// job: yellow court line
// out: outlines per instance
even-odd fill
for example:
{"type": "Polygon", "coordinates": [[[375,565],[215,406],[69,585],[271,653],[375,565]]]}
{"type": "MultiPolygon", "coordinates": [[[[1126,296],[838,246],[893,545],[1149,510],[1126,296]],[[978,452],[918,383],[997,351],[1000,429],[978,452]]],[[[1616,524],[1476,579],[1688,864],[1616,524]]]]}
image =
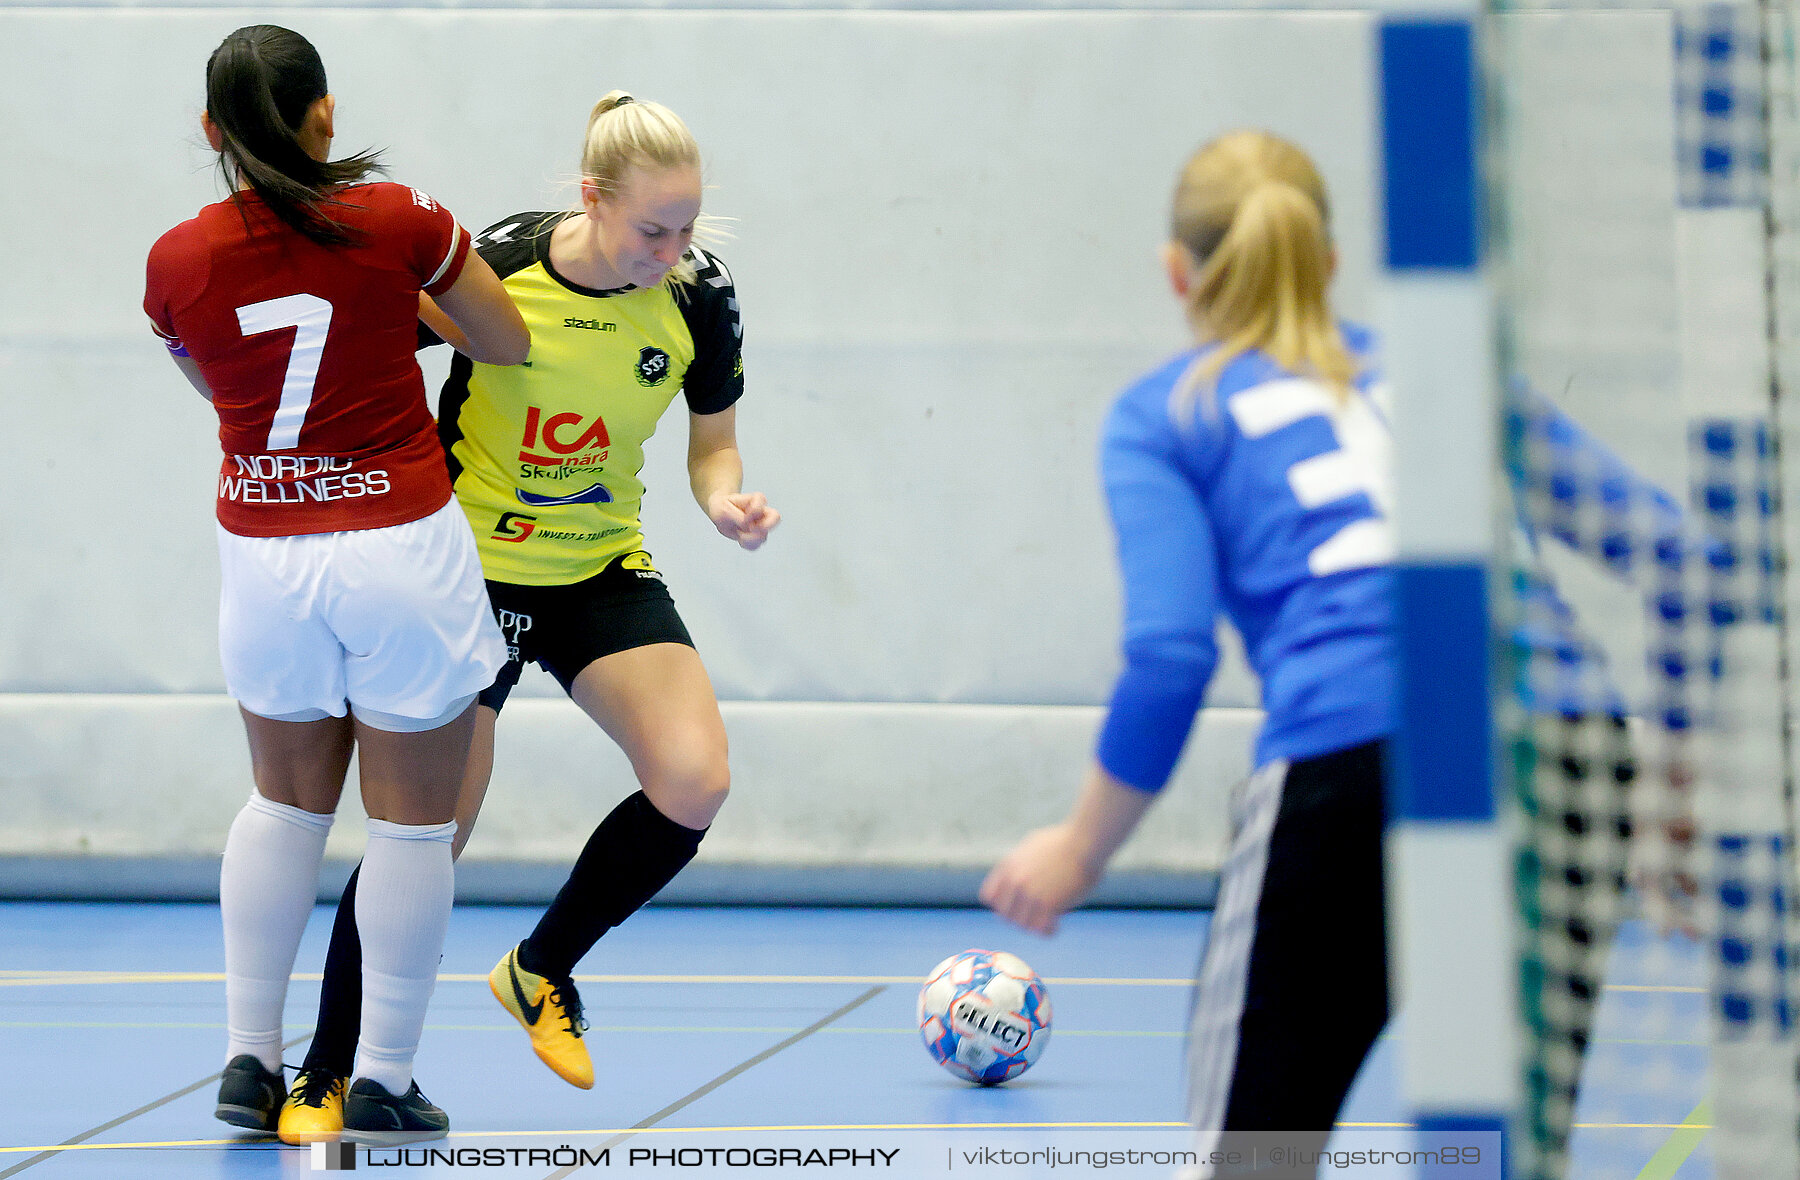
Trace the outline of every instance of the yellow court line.
{"type": "MultiPolygon", "coordinates": [[[[19,1029],[189,1029],[218,1030],[227,1027],[221,1022],[89,1021],[0,1021],[0,1028],[19,1029]]],[[[589,1025],[589,1033],[624,1034],[789,1034],[801,1031],[801,1026],[681,1026],[589,1025]]],[[[1183,1038],[1187,1033],[1177,1030],[1152,1030],[1066,1029],[1056,1031],[1056,1037],[1141,1038],[1183,1038]]],[[[905,1036],[918,1036],[917,1027],[834,1027],[817,1030],[819,1034],[905,1036]]],[[[435,1032],[509,1032],[518,1028],[517,1023],[457,1024],[427,1023],[425,1030],[435,1032]]]]}
{"type": "Polygon", "coordinates": [[[1608,1130],[1639,1129],[1682,1131],[1690,1130],[1705,1131],[1714,1129],[1710,1123],[1578,1123],[1572,1124],[1574,1128],[1608,1130]]]}
{"type": "MultiPolygon", "coordinates": [[[[225,978],[223,972],[150,972],[132,973],[96,972],[45,972],[15,975],[7,978],[0,978],[0,987],[20,987],[117,984],[222,982],[225,978]]],[[[292,977],[296,980],[319,979],[319,974],[310,975],[298,974],[292,977]]]]}
{"type": "MultiPolygon", "coordinates": [[[[33,1029],[225,1029],[223,1022],[113,1021],[81,1021],[59,1020],[27,1021],[0,1020],[0,1028],[33,1029]]],[[[746,1034],[791,1033],[800,1031],[800,1026],[775,1026],[591,1025],[588,1030],[595,1033],[698,1034],[746,1034]]],[[[1188,1035],[1180,1030],[1077,1029],[1058,1028],[1055,1037],[1101,1037],[1176,1038],[1188,1035]]],[[[831,1026],[817,1031],[822,1035],[916,1035],[915,1027],[831,1026]]],[[[1707,1047],[1706,1041],[1674,1039],[1596,1037],[1592,1043],[1649,1046],[1707,1047]]],[[[509,1032],[517,1029],[516,1023],[493,1023],[473,1024],[428,1023],[424,1028],[436,1032],[509,1032]]]]}
{"type": "MultiPolygon", "coordinates": [[[[899,985],[923,983],[920,976],[835,975],[776,975],[584,974],[573,977],[580,983],[755,984],[826,984],[899,985]]],[[[0,970],[0,987],[70,984],[223,982],[223,972],[117,972],[70,970],[0,970]]],[[[1192,978],[1122,977],[1046,977],[1044,983],[1059,986],[1101,986],[1192,987],[1192,978]]],[[[1607,984],[1605,990],[1623,992],[1704,994],[1707,989],[1700,986],[1607,984]]],[[[459,983],[486,982],[487,974],[441,974],[438,981],[459,983]]],[[[319,981],[322,976],[317,972],[292,974],[294,981],[319,981]]]]}
{"type": "MultiPolygon", "coordinates": [[[[197,1022],[141,1021],[0,1020],[0,1028],[29,1029],[225,1029],[222,1021],[197,1022]]],[[[800,1026],[589,1025],[590,1033],[693,1034],[785,1034],[800,1031],[800,1026]]],[[[1055,1037],[1178,1038],[1188,1035],[1182,1030],[1082,1029],[1057,1028],[1055,1037]]],[[[818,1030],[818,1035],[917,1035],[916,1027],[832,1026],[818,1030]]],[[[1593,1043],[1646,1046],[1707,1047],[1708,1041],[1652,1038],[1601,1038],[1594,1038],[1593,1043]]],[[[424,1029],[435,1032],[512,1032],[518,1024],[492,1022],[475,1024],[428,1023],[424,1029]]]]}
{"type": "Polygon", "coordinates": [[[1701,986],[1651,985],[1637,985],[1617,984],[1615,985],[1606,985],[1606,990],[1623,992],[1703,994],[1708,990],[1701,986]]]}
{"type": "MultiPolygon", "coordinates": [[[[183,1148],[217,1146],[231,1146],[257,1141],[240,1139],[210,1139],[206,1140],[153,1141],[118,1143],[92,1143],[26,1146],[0,1146],[0,1154],[15,1153],[42,1153],[93,1150],[183,1148]]],[[[280,1142],[271,1138],[269,1142],[273,1144],[280,1142]]]]}
{"type": "Polygon", "coordinates": [[[1709,1099],[1703,1099],[1640,1171],[1636,1180],[1670,1180],[1697,1148],[1708,1130],[1713,1129],[1708,1121],[1712,1114],[1709,1099]]]}
{"type": "Polygon", "coordinates": [[[469,1132],[465,1137],[497,1137],[509,1135],[581,1135],[713,1133],[770,1133],[872,1131],[1105,1129],[1185,1129],[1190,1125],[1182,1121],[1096,1121],[1006,1122],[996,1121],[961,1123],[834,1124],[795,1124],[779,1125],[629,1128],[588,1131],[525,1132],[469,1132]]]}
{"type": "MultiPolygon", "coordinates": [[[[1709,1125],[1686,1123],[1679,1124],[1657,1123],[1574,1123],[1572,1127],[1593,1130],[1652,1129],[1711,1129],[1709,1125]]],[[[1407,1122],[1339,1122],[1334,1124],[1334,1128],[1369,1129],[1413,1129],[1417,1125],[1407,1122]]]]}
{"type": "Polygon", "coordinates": [[[1408,1122],[1336,1122],[1334,1128],[1366,1129],[1412,1129],[1415,1125],[1408,1122]]]}
{"type": "MultiPolygon", "coordinates": [[[[859,1124],[790,1124],[688,1127],[674,1126],[471,1132],[450,1132],[449,1139],[551,1137],[570,1138],[627,1134],[641,1135],[785,1133],[814,1132],[1026,1130],[1109,1130],[1184,1129],[1189,1125],[1181,1121],[1098,1121],[994,1122],[859,1124]]],[[[217,1146],[241,1146],[260,1141],[234,1138],[224,1139],[20,1146],[0,1146],[0,1154],[98,1150],[154,1149],[217,1146]]],[[[1707,1130],[1710,1125],[1692,1122],[1680,1124],[1574,1123],[1581,1129],[1656,1129],[1707,1130]]],[[[1335,1126],[1347,1129],[1411,1129],[1414,1124],[1402,1122],[1341,1122],[1335,1126]]],[[[278,1146],[277,1140],[269,1139],[267,1146],[278,1146]]]]}
{"type": "MultiPolygon", "coordinates": [[[[802,1026],[686,1026],[588,1025],[586,1031],[596,1033],[696,1034],[789,1034],[802,1031],[802,1026]]],[[[1055,1029],[1055,1037],[1104,1037],[1179,1038],[1188,1035],[1183,1030],[1055,1029]]],[[[910,1037],[920,1035],[917,1027],[881,1027],[831,1026],[817,1030],[816,1035],[902,1035],[910,1037]]],[[[509,1032],[518,1029],[516,1022],[511,1024],[492,1023],[471,1025],[426,1024],[427,1031],[446,1032],[509,1032]]],[[[76,1025],[20,1022],[16,1025],[0,1020],[0,1027],[92,1027],[88,1025],[76,1025]]],[[[192,1027],[223,1028],[222,1023],[192,1027]]],[[[107,1025],[104,1027],[139,1027],[132,1025],[107,1025]]]]}
{"type": "MultiPolygon", "coordinates": [[[[452,1132],[447,1137],[453,1139],[508,1137],[558,1137],[569,1138],[590,1136],[722,1133],[971,1130],[1122,1129],[1183,1129],[1189,1124],[1178,1122],[1001,1122],[885,1124],[813,1124],[695,1127],[600,1128],[529,1131],[452,1132]]],[[[226,1139],[73,1144],[28,1146],[0,1146],[0,1154],[95,1150],[149,1149],[209,1146],[236,1146],[263,1141],[236,1138],[226,1139]]],[[[266,1141],[269,1147],[280,1146],[272,1137],[266,1141]]]]}
{"type": "MultiPolygon", "coordinates": [[[[577,975],[573,978],[580,983],[681,983],[918,985],[924,982],[923,976],[829,975],[693,975],[614,974],[610,975],[577,975]]],[[[1192,978],[1063,977],[1043,979],[1046,984],[1060,986],[1108,985],[1119,986],[1191,987],[1192,978]]],[[[459,982],[487,982],[488,975],[440,975],[440,981],[459,982]]]]}
{"type": "MultiPolygon", "coordinates": [[[[922,976],[824,975],[768,975],[584,974],[573,977],[580,983],[742,984],[857,984],[918,985],[924,981],[922,976]]],[[[226,976],[221,972],[178,972],[24,971],[0,973],[0,986],[43,986],[63,984],[222,982],[226,976]]],[[[1061,986],[1116,986],[1191,987],[1193,980],[1186,978],[1125,978],[1069,977],[1045,979],[1046,984],[1061,986]]],[[[440,974],[439,982],[467,983],[488,981],[487,974],[440,974]]],[[[318,981],[320,973],[297,973],[290,977],[297,981],[318,981]]]]}
{"type": "Polygon", "coordinates": [[[211,1022],[97,1021],[0,1021],[0,1028],[29,1029],[179,1029],[221,1030],[228,1027],[225,1023],[217,1021],[211,1022]]]}

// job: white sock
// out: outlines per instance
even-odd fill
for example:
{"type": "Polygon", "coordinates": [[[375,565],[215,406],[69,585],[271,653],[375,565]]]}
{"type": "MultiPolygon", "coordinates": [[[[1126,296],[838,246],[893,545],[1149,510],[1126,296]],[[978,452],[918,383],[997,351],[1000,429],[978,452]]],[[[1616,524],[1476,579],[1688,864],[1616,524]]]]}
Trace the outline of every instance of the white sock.
{"type": "Polygon", "coordinates": [[[372,819],[356,897],[356,914],[363,958],[363,1007],[354,1077],[374,1080],[395,1096],[405,1095],[411,1085],[413,1063],[441,958],[453,899],[452,841],[456,823],[410,826],[372,819]]]}
{"type": "Polygon", "coordinates": [[[274,802],[254,792],[230,827],[222,862],[220,887],[225,956],[228,1042],[227,1061],[244,1053],[255,1055],[272,1073],[280,1071],[283,1007],[298,944],[316,900],[319,869],[333,817],[274,802]]]}

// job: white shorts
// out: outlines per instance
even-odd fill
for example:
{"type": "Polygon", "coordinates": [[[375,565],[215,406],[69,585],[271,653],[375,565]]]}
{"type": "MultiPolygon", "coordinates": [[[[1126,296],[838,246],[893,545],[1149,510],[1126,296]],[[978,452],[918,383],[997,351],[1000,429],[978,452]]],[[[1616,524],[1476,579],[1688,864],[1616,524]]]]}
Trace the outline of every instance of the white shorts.
{"type": "Polygon", "coordinates": [[[489,603],[476,546],[465,515],[455,500],[421,520],[384,528],[273,538],[243,537],[218,528],[222,575],[219,642],[228,691],[249,712],[269,718],[299,721],[342,716],[352,709],[366,722],[388,730],[416,728],[407,721],[452,720],[451,706],[489,686],[506,659],[506,648],[489,603]]]}

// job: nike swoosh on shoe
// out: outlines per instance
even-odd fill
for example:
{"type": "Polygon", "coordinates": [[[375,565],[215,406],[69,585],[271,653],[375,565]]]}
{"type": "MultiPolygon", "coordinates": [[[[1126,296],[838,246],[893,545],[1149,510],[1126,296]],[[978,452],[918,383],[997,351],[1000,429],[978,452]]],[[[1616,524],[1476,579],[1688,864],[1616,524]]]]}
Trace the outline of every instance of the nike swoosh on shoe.
{"type": "Polygon", "coordinates": [[[509,964],[509,977],[516,997],[530,1024],[535,1025],[540,1018],[543,1006],[542,1000],[535,1005],[529,1003],[521,987],[517,974],[516,964],[509,964]]]}

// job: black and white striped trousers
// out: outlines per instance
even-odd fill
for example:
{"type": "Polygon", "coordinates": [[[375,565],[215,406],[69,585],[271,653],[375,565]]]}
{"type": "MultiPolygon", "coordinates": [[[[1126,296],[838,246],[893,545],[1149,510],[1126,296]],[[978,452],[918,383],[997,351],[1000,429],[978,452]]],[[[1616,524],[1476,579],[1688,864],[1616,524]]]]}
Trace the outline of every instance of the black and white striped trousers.
{"type": "MultiPolygon", "coordinates": [[[[1281,1132],[1293,1146],[1322,1148],[1362,1062],[1389,1018],[1383,846],[1385,741],[1375,741],[1292,763],[1280,761],[1261,767],[1234,799],[1234,834],[1198,979],[1189,1037],[1189,1114],[1202,1156],[1240,1132],[1281,1132]]],[[[1311,1167],[1249,1173],[1221,1169],[1210,1175],[1309,1176],[1311,1167]]]]}

